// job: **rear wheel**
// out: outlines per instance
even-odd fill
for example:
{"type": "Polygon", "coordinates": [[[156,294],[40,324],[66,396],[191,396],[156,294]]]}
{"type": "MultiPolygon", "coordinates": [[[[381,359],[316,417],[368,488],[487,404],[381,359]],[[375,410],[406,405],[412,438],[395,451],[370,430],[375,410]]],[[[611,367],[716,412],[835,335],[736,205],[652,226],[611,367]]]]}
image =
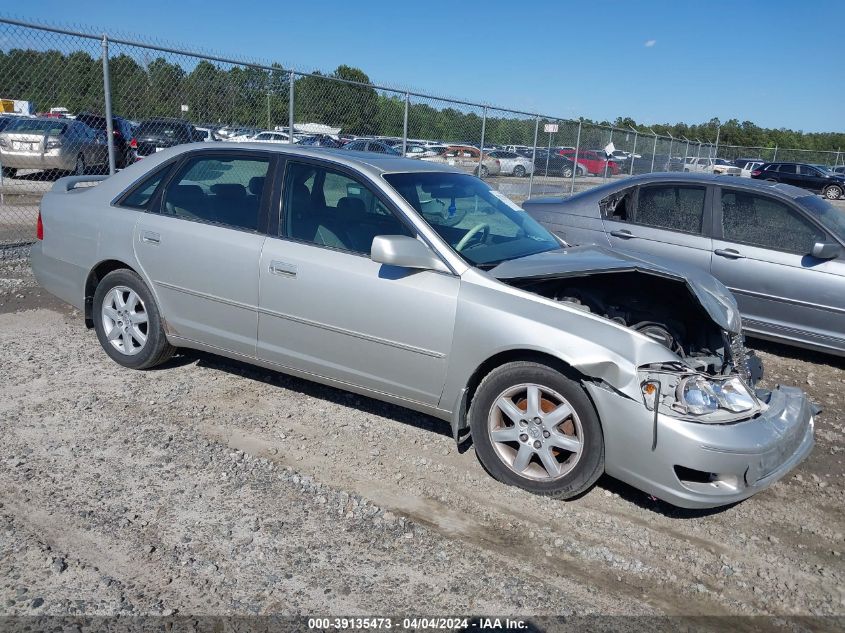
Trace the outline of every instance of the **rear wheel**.
{"type": "Polygon", "coordinates": [[[561,173],[563,177],[567,178],[571,178],[573,174],[573,172],[572,168],[568,167],[564,167],[561,173]]]}
{"type": "Polygon", "coordinates": [[[480,178],[485,179],[489,176],[489,170],[486,166],[482,165],[481,165],[477,172],[480,177],[480,178]]]}
{"type": "Polygon", "coordinates": [[[843,190],[842,186],[836,185],[830,185],[824,189],[823,193],[826,198],[830,200],[838,200],[842,196],[843,190]]]}
{"type": "Polygon", "coordinates": [[[158,308],[152,295],[143,280],[134,272],[126,269],[120,269],[107,274],[98,285],[94,294],[93,309],[94,326],[98,339],[106,353],[118,364],[135,369],[145,369],[161,364],[171,357],[175,350],[167,341],[158,308]]]}
{"type": "Polygon", "coordinates": [[[548,366],[532,362],[513,362],[494,369],[480,384],[473,399],[469,414],[471,432],[478,457],[490,474],[504,483],[520,487],[533,493],[567,499],[586,491],[604,471],[604,450],[602,429],[594,407],[580,384],[548,366]]]}
{"type": "Polygon", "coordinates": [[[517,177],[523,177],[526,175],[526,171],[525,167],[521,165],[516,165],[518,166],[515,166],[513,171],[513,175],[517,177]]]}

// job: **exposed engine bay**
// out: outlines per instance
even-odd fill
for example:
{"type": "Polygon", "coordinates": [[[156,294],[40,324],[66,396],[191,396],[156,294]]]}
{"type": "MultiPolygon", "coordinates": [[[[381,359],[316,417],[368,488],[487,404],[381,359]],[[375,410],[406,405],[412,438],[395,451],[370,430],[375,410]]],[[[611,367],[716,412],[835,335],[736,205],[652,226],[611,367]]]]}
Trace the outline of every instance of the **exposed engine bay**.
{"type": "Polygon", "coordinates": [[[740,335],[732,335],[720,328],[707,313],[683,281],[639,271],[618,271],[565,276],[504,279],[506,283],[560,302],[580,310],[604,317],[652,338],[680,356],[690,369],[713,376],[726,376],[736,371],[752,384],[762,376],[762,367],[756,357],[748,358],[740,335]]]}

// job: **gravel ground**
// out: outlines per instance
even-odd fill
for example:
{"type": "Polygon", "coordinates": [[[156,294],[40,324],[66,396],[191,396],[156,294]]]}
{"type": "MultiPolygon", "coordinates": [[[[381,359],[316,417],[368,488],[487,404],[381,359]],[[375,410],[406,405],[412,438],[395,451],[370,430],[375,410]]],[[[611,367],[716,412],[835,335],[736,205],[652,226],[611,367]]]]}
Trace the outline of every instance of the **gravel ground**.
{"type": "MultiPolygon", "coordinates": [[[[0,555],[0,615],[57,614],[447,614],[462,612],[526,615],[553,614],[845,616],[845,469],[845,361],[760,343],[768,384],[798,384],[826,409],[817,421],[817,449],[790,477],[744,503],[714,511],[680,511],[605,476],[591,492],[570,503],[545,499],[499,484],[486,475],[471,451],[459,455],[445,424],[418,413],[210,355],[186,352],[158,370],[137,373],[110,362],[77,312],[40,291],[24,258],[0,259],[0,555]]],[[[835,621],[823,618],[815,624],[824,629],[835,621]]]]}

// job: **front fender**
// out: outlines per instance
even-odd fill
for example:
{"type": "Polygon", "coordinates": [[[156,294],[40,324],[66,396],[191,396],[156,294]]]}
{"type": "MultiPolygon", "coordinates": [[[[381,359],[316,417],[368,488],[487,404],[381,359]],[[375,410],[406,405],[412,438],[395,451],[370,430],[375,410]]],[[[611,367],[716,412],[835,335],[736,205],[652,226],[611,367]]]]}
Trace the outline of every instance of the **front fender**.
{"type": "Polygon", "coordinates": [[[503,352],[516,351],[537,352],[553,356],[587,377],[603,381],[618,391],[634,399],[640,400],[638,367],[645,364],[678,361],[680,357],[650,338],[604,318],[506,285],[470,269],[465,275],[460,288],[452,350],[440,407],[453,412],[478,368],[491,358],[503,352]]]}

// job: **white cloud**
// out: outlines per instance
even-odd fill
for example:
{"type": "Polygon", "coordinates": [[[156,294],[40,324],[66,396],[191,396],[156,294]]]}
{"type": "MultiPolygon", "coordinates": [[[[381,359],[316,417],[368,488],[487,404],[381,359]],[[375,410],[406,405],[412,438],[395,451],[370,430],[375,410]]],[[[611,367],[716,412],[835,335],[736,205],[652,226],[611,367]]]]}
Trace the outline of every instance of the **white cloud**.
{"type": "Polygon", "coordinates": [[[655,39],[652,39],[645,41],[644,46],[648,48],[653,47],[656,45],[657,41],[655,39]]]}

